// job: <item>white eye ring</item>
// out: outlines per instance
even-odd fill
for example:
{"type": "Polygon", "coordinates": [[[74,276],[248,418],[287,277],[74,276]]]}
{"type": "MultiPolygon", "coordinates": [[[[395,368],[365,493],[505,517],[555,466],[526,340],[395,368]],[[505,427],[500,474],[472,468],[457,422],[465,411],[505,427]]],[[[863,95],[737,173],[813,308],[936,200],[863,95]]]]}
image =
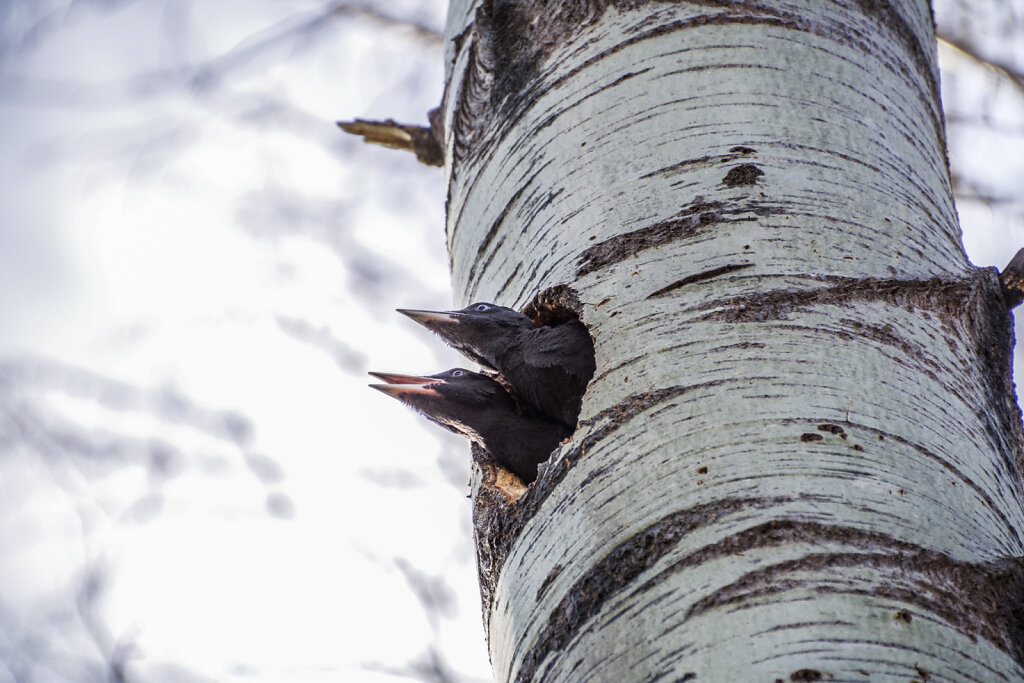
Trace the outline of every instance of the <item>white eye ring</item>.
{"type": "Polygon", "coordinates": [[[486,311],[490,309],[489,305],[484,304],[480,304],[475,307],[476,312],[477,311],[486,311]]]}
{"type": "Polygon", "coordinates": [[[459,370],[456,370],[452,372],[452,377],[459,377],[463,375],[463,371],[459,370]]]}

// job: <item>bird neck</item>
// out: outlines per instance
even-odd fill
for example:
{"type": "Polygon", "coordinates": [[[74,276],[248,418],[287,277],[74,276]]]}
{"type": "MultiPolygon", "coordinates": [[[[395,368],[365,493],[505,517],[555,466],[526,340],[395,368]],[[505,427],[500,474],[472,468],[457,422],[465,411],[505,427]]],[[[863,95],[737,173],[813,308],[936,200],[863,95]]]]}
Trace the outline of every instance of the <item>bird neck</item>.
{"type": "Polygon", "coordinates": [[[525,340],[525,335],[536,328],[517,327],[502,339],[502,344],[494,350],[491,364],[496,368],[501,368],[507,365],[508,359],[523,355],[525,340]]]}
{"type": "Polygon", "coordinates": [[[539,453],[544,456],[553,451],[557,444],[572,432],[565,425],[551,420],[521,417],[513,414],[503,412],[489,417],[485,424],[481,424],[478,430],[483,442],[483,447],[499,461],[528,463],[528,466],[535,466],[539,453]]]}

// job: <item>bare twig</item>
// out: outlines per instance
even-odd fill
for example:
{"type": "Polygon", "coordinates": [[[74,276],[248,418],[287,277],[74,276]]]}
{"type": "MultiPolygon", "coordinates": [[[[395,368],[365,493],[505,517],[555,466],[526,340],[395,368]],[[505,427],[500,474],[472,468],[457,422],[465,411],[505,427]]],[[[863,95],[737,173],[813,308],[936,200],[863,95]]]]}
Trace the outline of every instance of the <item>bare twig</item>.
{"type": "Polygon", "coordinates": [[[992,70],[1008,81],[1024,94],[1024,74],[1014,68],[1002,62],[983,56],[979,50],[971,43],[948,36],[940,36],[938,39],[940,43],[948,46],[975,62],[992,70]]]}
{"type": "Polygon", "coordinates": [[[441,33],[425,24],[386,13],[366,3],[339,0],[315,11],[287,19],[251,36],[232,49],[205,62],[151,70],[130,77],[109,82],[86,83],[54,79],[25,78],[14,75],[5,77],[0,92],[0,102],[34,106],[78,107],[85,106],[109,106],[130,98],[148,97],[185,86],[197,93],[213,90],[232,71],[244,66],[264,53],[283,44],[301,39],[305,42],[330,26],[339,18],[363,18],[391,28],[403,29],[432,46],[439,46],[443,41],[441,33]]]}

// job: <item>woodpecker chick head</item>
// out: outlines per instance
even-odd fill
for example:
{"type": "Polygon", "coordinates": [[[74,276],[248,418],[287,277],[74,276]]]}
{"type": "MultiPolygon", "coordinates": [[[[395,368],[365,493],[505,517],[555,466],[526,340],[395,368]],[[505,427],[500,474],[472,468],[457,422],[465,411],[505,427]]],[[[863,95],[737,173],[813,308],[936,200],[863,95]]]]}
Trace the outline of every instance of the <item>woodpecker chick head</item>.
{"type": "Polygon", "coordinates": [[[397,310],[431,330],[459,352],[482,366],[496,371],[495,359],[507,346],[509,341],[519,333],[536,327],[529,317],[513,309],[486,302],[477,302],[459,310],[453,311],[437,311],[402,309],[397,310]]]}
{"type": "Polygon", "coordinates": [[[515,416],[515,407],[511,398],[502,386],[490,377],[461,368],[454,368],[447,371],[427,376],[419,376],[371,372],[372,376],[382,380],[387,384],[371,384],[370,386],[397,399],[416,410],[432,421],[452,431],[462,434],[483,445],[488,429],[496,417],[515,416]]]}

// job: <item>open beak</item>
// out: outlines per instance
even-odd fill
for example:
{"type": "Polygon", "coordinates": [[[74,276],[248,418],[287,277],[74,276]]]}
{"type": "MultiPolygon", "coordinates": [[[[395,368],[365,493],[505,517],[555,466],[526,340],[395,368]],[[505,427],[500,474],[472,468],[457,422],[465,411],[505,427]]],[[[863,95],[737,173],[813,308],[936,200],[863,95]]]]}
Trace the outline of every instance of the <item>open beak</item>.
{"type": "Polygon", "coordinates": [[[370,387],[396,398],[412,395],[440,396],[434,385],[445,384],[445,380],[427,376],[418,376],[388,373],[369,372],[370,375],[386,382],[386,384],[369,384],[370,387]]]}

